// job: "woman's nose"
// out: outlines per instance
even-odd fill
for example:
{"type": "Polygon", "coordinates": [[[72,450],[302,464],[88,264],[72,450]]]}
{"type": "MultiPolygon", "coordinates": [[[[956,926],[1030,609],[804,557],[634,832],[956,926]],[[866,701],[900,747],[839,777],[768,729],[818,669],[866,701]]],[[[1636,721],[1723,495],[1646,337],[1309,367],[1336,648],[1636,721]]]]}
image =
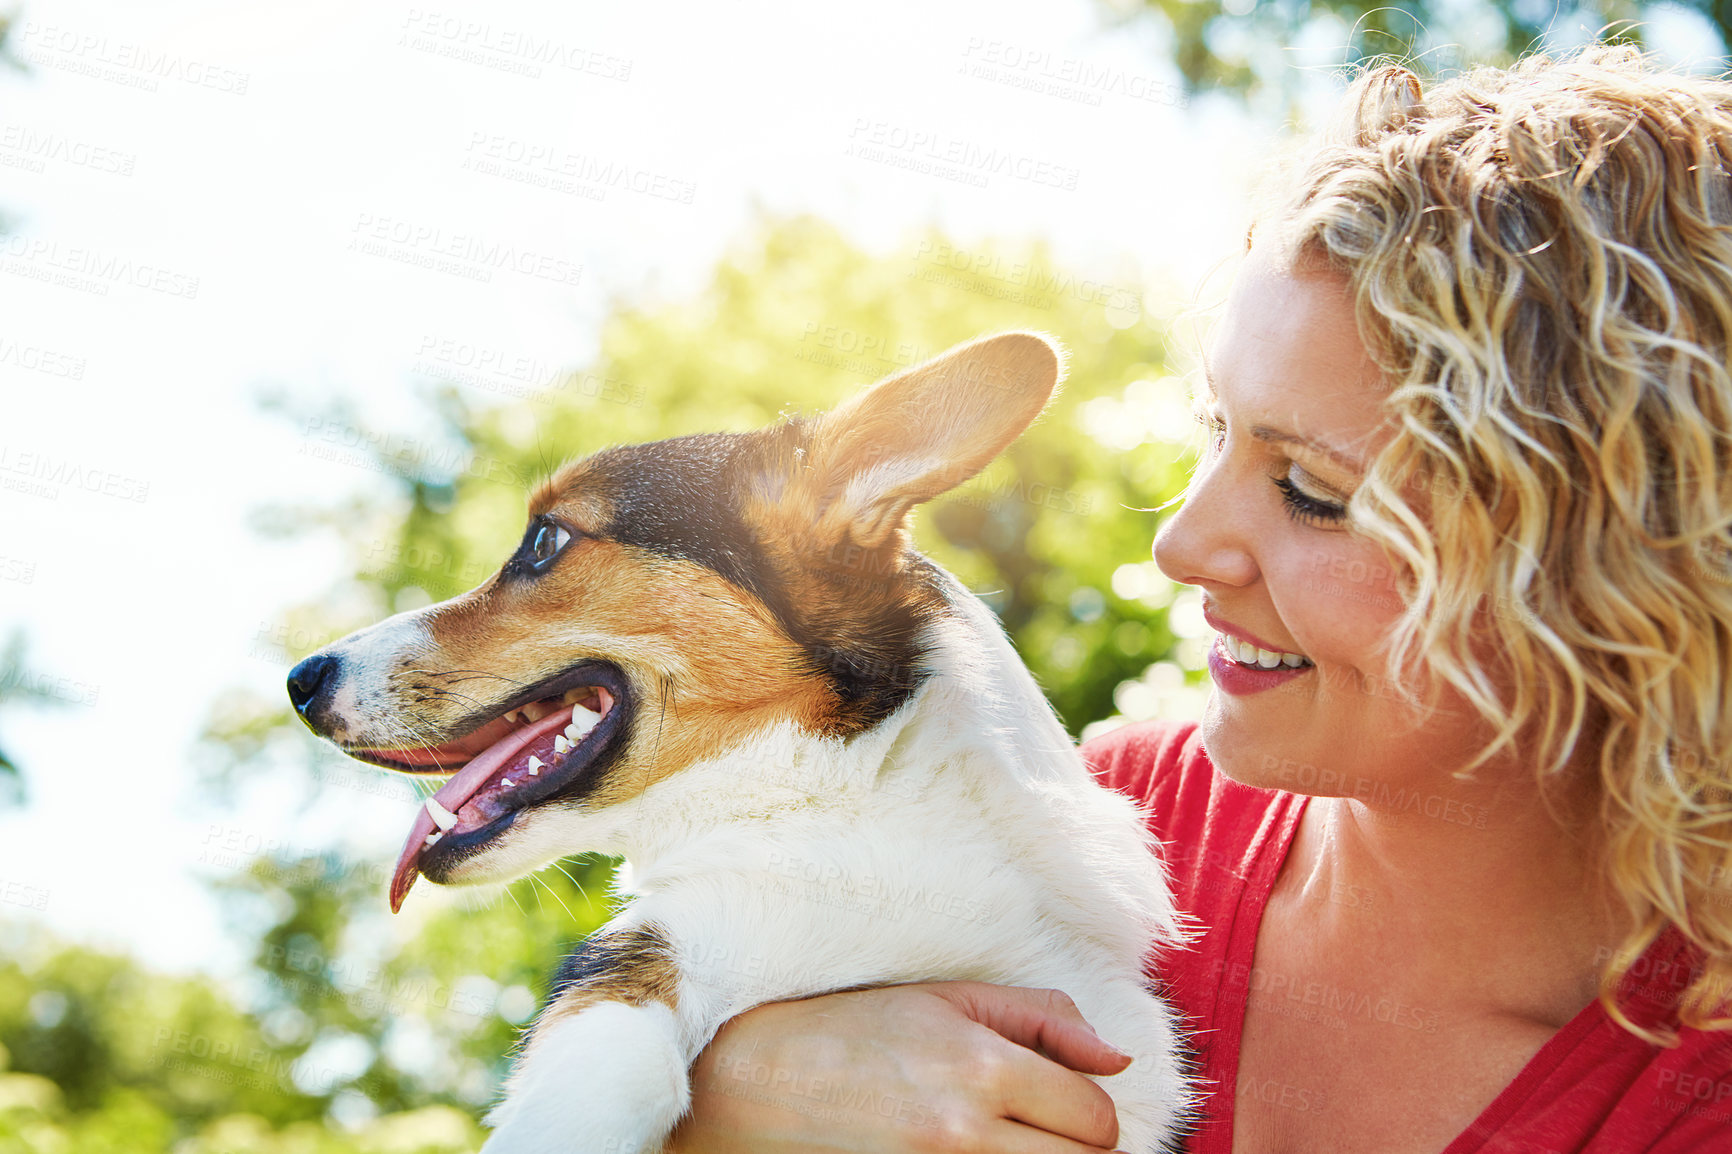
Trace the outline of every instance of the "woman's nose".
{"type": "Polygon", "coordinates": [[[1153,557],[1163,573],[1175,582],[1200,586],[1217,585],[1236,587],[1252,584],[1258,577],[1258,567],[1249,543],[1253,535],[1252,514],[1244,479],[1237,478],[1231,462],[1220,456],[1202,463],[1179,509],[1162,524],[1152,546],[1153,557]]]}

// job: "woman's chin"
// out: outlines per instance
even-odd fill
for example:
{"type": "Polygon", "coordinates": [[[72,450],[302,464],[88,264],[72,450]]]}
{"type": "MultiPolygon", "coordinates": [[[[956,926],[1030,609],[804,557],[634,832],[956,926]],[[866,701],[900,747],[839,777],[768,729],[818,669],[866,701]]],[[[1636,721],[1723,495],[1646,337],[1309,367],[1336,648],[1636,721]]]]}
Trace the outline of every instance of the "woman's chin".
{"type": "Polygon", "coordinates": [[[1226,777],[1241,784],[1258,788],[1294,789],[1294,768],[1301,763],[1295,756],[1295,743],[1274,733],[1267,724],[1259,725],[1246,715],[1246,703],[1223,693],[1217,689],[1210,697],[1200,725],[1204,747],[1214,767],[1226,777]]]}

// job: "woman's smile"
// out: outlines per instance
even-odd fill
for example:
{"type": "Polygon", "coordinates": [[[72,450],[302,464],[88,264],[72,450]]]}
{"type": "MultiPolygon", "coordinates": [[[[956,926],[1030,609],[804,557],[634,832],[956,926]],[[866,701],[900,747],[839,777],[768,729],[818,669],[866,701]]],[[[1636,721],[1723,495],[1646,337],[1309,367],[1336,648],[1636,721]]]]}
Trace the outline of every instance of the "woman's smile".
{"type": "Polygon", "coordinates": [[[1279,686],[1311,672],[1316,667],[1305,654],[1272,645],[1218,618],[1205,602],[1204,617],[1218,635],[1208,654],[1208,666],[1214,682],[1223,692],[1243,696],[1279,686]]]}

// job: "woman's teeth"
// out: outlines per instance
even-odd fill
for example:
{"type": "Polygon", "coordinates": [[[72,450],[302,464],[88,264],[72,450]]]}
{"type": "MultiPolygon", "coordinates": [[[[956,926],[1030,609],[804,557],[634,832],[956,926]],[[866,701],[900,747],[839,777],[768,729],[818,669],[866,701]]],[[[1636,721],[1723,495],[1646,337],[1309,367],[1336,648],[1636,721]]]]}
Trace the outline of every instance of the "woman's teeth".
{"type": "Polygon", "coordinates": [[[1312,664],[1304,655],[1290,652],[1273,652],[1224,633],[1219,635],[1225,651],[1238,663],[1268,670],[1283,666],[1295,668],[1312,664]]]}

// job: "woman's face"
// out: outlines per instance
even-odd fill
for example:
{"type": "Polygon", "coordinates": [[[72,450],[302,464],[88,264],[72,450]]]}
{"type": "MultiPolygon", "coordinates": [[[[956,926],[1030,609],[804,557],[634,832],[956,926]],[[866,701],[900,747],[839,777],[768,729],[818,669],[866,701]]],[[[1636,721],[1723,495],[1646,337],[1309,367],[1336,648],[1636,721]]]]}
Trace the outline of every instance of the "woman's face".
{"type": "Polygon", "coordinates": [[[1346,529],[1345,506],[1372,454],[1392,435],[1379,406],[1388,388],[1359,337],[1345,280],[1330,272],[1295,271],[1253,248],[1234,286],[1207,364],[1212,442],[1180,510],[1163,524],[1153,547],[1158,566],[1173,580],[1201,587],[1206,615],[1218,634],[1208,657],[1215,686],[1203,722],[1205,745],[1218,768],[1240,782],[1311,794],[1366,797],[1439,780],[1438,767],[1454,770],[1470,759],[1477,727],[1445,714],[1419,727],[1408,697],[1423,687],[1388,683],[1385,641],[1402,607],[1391,565],[1377,545],[1346,529]]]}

